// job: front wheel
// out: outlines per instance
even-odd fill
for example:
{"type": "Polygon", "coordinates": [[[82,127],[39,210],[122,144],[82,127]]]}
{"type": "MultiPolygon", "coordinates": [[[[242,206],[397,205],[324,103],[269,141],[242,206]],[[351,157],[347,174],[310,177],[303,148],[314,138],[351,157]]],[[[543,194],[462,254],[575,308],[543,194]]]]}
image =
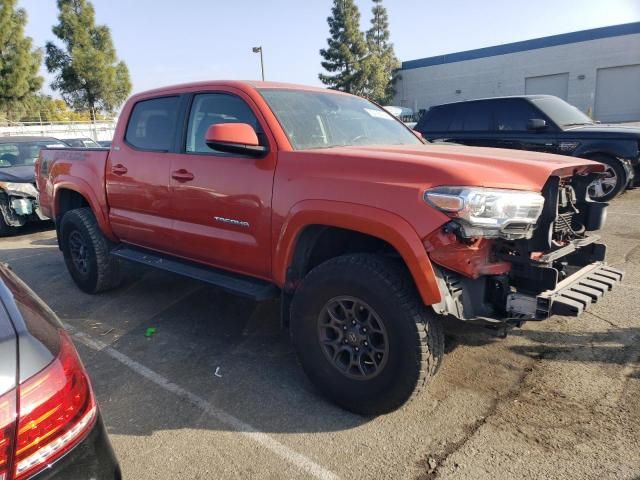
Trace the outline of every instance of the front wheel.
{"type": "Polygon", "coordinates": [[[385,257],[363,254],[336,257],[313,269],[304,279],[294,295],[291,311],[291,334],[298,356],[307,375],[322,393],[335,403],[352,412],[365,415],[383,414],[397,409],[417,394],[421,387],[436,373],[444,352],[444,336],[440,320],[422,302],[409,275],[401,265],[385,257]]]}
{"type": "Polygon", "coordinates": [[[606,166],[603,177],[593,181],[588,188],[589,197],[593,200],[604,202],[610,201],[622,192],[626,186],[628,180],[626,172],[621,163],[618,159],[604,155],[594,155],[588,159],[602,163],[606,166]]]}
{"type": "Polygon", "coordinates": [[[80,289],[87,293],[96,293],[114,288],[120,283],[120,272],[118,260],[112,257],[109,252],[110,248],[109,243],[100,230],[94,215],[90,208],[81,208],[64,213],[60,226],[60,242],[67,268],[73,280],[80,289]]]}

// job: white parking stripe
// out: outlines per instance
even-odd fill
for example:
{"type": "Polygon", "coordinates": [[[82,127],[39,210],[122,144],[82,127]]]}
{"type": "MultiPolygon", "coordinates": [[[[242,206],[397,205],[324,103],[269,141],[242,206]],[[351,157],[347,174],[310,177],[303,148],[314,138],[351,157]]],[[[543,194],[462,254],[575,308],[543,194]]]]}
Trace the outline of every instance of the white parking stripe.
{"type": "Polygon", "coordinates": [[[216,420],[260,444],[281,458],[297,467],[303,471],[318,479],[327,480],[339,479],[337,475],[319,465],[307,457],[292,450],[265,433],[259,431],[252,426],[214,406],[199,396],[188,391],[164,377],[104,343],[94,339],[81,332],[72,333],[75,328],[65,325],[75,338],[84,345],[94,350],[105,353],[137,373],[166,390],[188,401],[216,420]]]}
{"type": "Polygon", "coordinates": [[[607,213],[610,214],[624,215],[631,216],[640,216],[640,213],[630,212],[626,211],[622,211],[610,210],[608,208],[607,213]]]}

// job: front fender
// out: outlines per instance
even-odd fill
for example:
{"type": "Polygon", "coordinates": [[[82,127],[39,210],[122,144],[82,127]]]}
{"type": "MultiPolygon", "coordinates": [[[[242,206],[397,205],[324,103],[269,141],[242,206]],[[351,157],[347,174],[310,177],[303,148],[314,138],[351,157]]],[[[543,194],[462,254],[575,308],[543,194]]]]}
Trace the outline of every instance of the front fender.
{"type": "Polygon", "coordinates": [[[284,221],[274,254],[273,263],[274,280],[279,286],[284,286],[288,267],[292,262],[298,237],[305,227],[312,225],[320,225],[340,228],[355,231],[375,237],[385,241],[395,248],[402,257],[410,272],[423,301],[427,305],[438,303],[441,297],[433,267],[419,236],[411,225],[401,217],[393,213],[373,207],[345,202],[322,200],[306,200],[296,204],[289,212],[284,221]]]}
{"type": "Polygon", "coordinates": [[[110,226],[108,219],[108,214],[106,205],[102,205],[89,184],[79,177],[64,178],[64,176],[58,176],[54,187],[52,211],[53,215],[51,218],[58,219],[60,208],[60,193],[64,190],[70,190],[79,194],[87,201],[95,216],[100,229],[107,238],[112,241],[118,241],[110,226]]]}
{"type": "Polygon", "coordinates": [[[632,140],[624,141],[610,141],[603,140],[599,141],[587,142],[578,146],[578,148],[571,154],[576,157],[587,157],[596,154],[602,154],[630,160],[638,159],[639,154],[638,143],[632,140]]]}

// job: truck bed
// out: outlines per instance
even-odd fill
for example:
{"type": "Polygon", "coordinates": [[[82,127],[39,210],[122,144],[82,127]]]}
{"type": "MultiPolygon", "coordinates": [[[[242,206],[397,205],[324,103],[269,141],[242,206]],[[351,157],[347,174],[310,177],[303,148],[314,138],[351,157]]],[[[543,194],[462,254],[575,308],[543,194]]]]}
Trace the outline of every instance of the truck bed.
{"type": "Polygon", "coordinates": [[[70,148],[42,149],[36,165],[36,181],[40,196],[40,205],[44,214],[50,218],[55,219],[55,206],[53,201],[55,189],[68,187],[82,194],[98,207],[106,213],[107,204],[104,183],[105,169],[110,149],[105,148],[70,148]]]}

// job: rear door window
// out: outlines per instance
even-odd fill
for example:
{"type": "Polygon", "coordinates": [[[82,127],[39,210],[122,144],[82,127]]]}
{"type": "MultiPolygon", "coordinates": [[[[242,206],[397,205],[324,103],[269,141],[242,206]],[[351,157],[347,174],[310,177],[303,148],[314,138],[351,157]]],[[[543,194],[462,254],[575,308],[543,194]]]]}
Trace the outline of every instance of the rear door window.
{"type": "Polygon", "coordinates": [[[464,105],[464,108],[459,108],[457,114],[463,117],[463,130],[466,132],[485,132],[491,130],[492,118],[490,105],[486,102],[473,102],[464,105]]]}
{"type": "Polygon", "coordinates": [[[125,136],[126,142],[135,148],[143,150],[160,151],[168,151],[172,150],[176,133],[177,120],[179,104],[179,97],[175,96],[139,101],[134,107],[132,111],[125,136]]]}

